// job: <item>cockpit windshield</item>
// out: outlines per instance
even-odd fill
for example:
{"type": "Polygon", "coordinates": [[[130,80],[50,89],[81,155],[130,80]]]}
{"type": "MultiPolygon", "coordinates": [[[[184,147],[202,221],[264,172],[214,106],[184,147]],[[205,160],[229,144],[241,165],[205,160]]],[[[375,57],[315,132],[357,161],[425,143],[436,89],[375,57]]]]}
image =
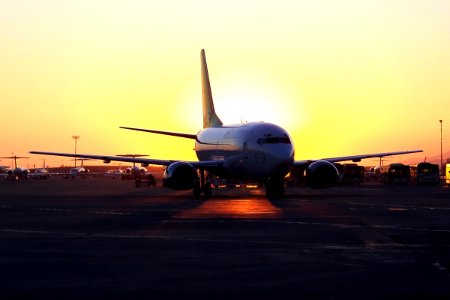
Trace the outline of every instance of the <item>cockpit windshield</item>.
{"type": "Polygon", "coordinates": [[[266,144],[291,144],[291,142],[288,136],[278,137],[272,137],[271,134],[266,134],[262,137],[257,139],[257,143],[261,145],[266,144]]]}

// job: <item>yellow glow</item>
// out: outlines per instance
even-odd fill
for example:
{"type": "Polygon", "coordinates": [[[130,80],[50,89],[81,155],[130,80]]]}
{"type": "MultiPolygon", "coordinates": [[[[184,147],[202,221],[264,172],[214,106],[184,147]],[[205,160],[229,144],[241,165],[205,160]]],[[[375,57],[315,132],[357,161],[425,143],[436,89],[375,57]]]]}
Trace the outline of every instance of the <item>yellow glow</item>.
{"type": "MultiPolygon", "coordinates": [[[[72,152],[74,147],[72,135],[80,135],[77,152],[95,154],[146,153],[155,158],[194,159],[193,141],[120,130],[119,125],[194,133],[201,128],[200,48],[206,51],[216,109],[224,122],[261,121],[278,123],[289,131],[296,144],[296,159],[304,159],[420,148],[426,151],[420,158],[436,156],[440,151],[439,119],[443,119],[444,153],[448,151],[450,120],[445,120],[450,93],[450,24],[448,20],[450,2],[441,0],[419,1],[359,0],[337,1],[326,0],[310,1],[238,1],[175,0],[161,1],[118,1],[27,0],[0,2],[0,68],[2,123],[0,138],[3,146],[1,156],[26,155],[29,150],[72,152]]],[[[46,157],[49,165],[70,164],[68,159],[46,157]]],[[[29,156],[28,166],[41,165],[42,157],[29,156]]]]}
{"type": "Polygon", "coordinates": [[[283,126],[300,126],[304,123],[305,117],[305,111],[302,106],[302,99],[300,98],[295,101],[289,91],[287,86],[277,82],[277,80],[268,76],[263,76],[255,71],[251,72],[229,72],[221,76],[217,76],[217,82],[214,86],[215,109],[225,124],[232,124],[248,122],[261,121],[279,124],[283,126]]]}

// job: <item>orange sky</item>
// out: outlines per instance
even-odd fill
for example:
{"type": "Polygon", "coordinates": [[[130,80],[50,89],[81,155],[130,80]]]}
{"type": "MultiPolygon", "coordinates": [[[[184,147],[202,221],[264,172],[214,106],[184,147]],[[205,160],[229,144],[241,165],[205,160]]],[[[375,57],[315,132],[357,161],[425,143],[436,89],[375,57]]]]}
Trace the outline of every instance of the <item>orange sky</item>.
{"type": "MultiPolygon", "coordinates": [[[[422,157],[440,154],[439,119],[443,119],[444,152],[448,151],[449,131],[448,105],[450,98],[450,1],[366,0],[323,1],[107,1],[84,0],[0,1],[0,72],[2,113],[1,148],[0,156],[27,155],[30,150],[73,152],[74,146],[73,135],[80,135],[77,152],[96,154],[145,153],[154,158],[195,159],[192,141],[123,130],[118,126],[127,126],[194,133],[201,128],[200,49],[205,48],[208,62],[216,110],[224,122],[263,121],[278,123],[290,132],[295,141],[297,159],[303,159],[413,149],[426,150],[422,157]]],[[[51,165],[71,164],[70,159],[47,157],[46,162],[51,165]]],[[[34,155],[21,165],[41,165],[43,157],[34,155]]],[[[10,160],[1,160],[0,165],[8,165],[10,160]]]]}

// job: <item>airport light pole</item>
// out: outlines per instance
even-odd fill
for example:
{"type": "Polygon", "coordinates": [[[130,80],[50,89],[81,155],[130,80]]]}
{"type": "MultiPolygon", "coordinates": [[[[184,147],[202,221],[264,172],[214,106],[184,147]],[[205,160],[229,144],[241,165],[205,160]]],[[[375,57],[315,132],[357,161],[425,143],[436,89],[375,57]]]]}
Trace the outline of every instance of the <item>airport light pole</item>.
{"type": "Polygon", "coordinates": [[[440,165],[441,175],[443,175],[443,150],[442,133],[442,124],[443,120],[439,120],[440,124],[440,165]]]}
{"type": "Polygon", "coordinates": [[[75,162],[75,169],[77,165],[76,164],[77,159],[76,161],[77,147],[77,140],[80,139],[80,136],[75,135],[71,137],[75,140],[75,158],[74,156],[75,160],[74,158],[75,162]]]}

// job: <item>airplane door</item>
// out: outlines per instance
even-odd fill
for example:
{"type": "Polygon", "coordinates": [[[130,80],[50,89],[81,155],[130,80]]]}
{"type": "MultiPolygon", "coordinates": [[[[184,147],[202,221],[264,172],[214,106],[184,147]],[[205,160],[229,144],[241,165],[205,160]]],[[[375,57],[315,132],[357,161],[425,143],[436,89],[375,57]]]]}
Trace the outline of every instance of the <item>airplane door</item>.
{"type": "Polygon", "coordinates": [[[248,147],[247,142],[244,142],[243,144],[242,153],[243,151],[242,160],[241,158],[240,162],[243,168],[244,164],[245,166],[247,159],[248,161],[248,147]]]}
{"type": "Polygon", "coordinates": [[[238,155],[238,161],[235,162],[237,163],[236,165],[238,172],[242,174],[246,174],[247,172],[249,155],[248,146],[246,141],[245,140],[242,144],[242,149],[241,154],[238,155]]]}

